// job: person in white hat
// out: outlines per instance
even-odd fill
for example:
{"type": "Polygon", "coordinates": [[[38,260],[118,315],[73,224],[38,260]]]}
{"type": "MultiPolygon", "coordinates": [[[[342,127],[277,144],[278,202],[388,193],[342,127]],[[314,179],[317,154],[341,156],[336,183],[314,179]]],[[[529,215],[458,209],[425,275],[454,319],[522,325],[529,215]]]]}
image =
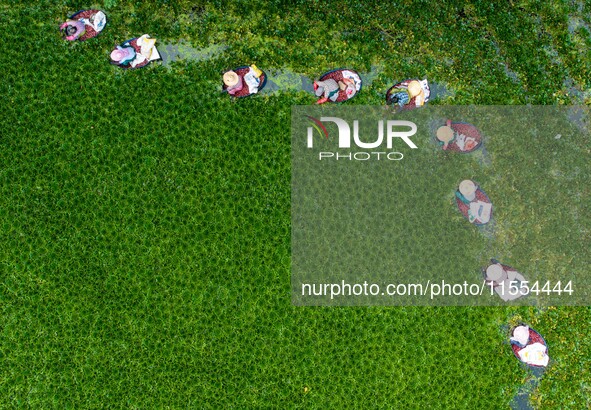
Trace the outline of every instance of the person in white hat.
{"type": "Polygon", "coordinates": [[[479,142],[473,137],[465,135],[461,133],[456,133],[453,128],[449,125],[445,125],[438,128],[436,135],[437,140],[439,141],[442,146],[442,150],[447,150],[449,146],[452,141],[454,142],[456,147],[462,152],[469,152],[476,148],[479,142]]]}
{"type": "Polygon", "coordinates": [[[439,127],[436,133],[436,137],[438,141],[440,141],[443,145],[443,150],[447,149],[450,142],[455,138],[454,134],[455,134],[451,126],[445,125],[447,126],[443,126],[439,127]]]}
{"type": "Polygon", "coordinates": [[[466,204],[468,204],[476,199],[476,195],[477,187],[475,183],[471,180],[463,180],[459,185],[458,191],[459,195],[457,195],[460,200],[466,204]]]}
{"type": "Polygon", "coordinates": [[[509,301],[517,299],[528,294],[529,290],[524,276],[515,270],[509,268],[505,269],[501,263],[495,261],[487,267],[485,274],[485,280],[504,301],[509,301]]]}
{"type": "Polygon", "coordinates": [[[235,95],[235,94],[243,89],[244,85],[242,78],[233,70],[229,70],[223,74],[223,81],[226,87],[226,91],[231,95],[235,95]]]}
{"type": "Polygon", "coordinates": [[[415,98],[415,105],[420,106],[424,105],[425,101],[425,93],[422,87],[420,82],[416,80],[411,80],[407,87],[410,99],[415,98]]]}
{"type": "Polygon", "coordinates": [[[129,40],[118,46],[111,52],[110,56],[112,63],[124,68],[136,68],[145,66],[152,61],[161,59],[160,55],[155,46],[156,39],[152,39],[149,35],[145,34],[135,40],[129,40]]]}
{"type": "Polygon", "coordinates": [[[549,362],[548,350],[546,345],[537,341],[532,343],[530,336],[530,330],[528,326],[524,325],[520,325],[514,329],[510,338],[510,343],[519,347],[520,348],[517,352],[519,359],[523,362],[529,365],[540,366],[546,367],[549,362]]]}
{"type": "Polygon", "coordinates": [[[458,189],[456,192],[456,197],[465,204],[468,205],[467,216],[471,223],[481,224],[485,224],[489,222],[492,214],[492,203],[483,201],[477,199],[476,194],[478,187],[472,180],[463,180],[460,184],[458,189]]]}
{"type": "Polygon", "coordinates": [[[386,95],[386,102],[390,105],[396,105],[400,108],[410,109],[423,106],[429,99],[430,91],[427,79],[423,80],[411,79],[413,80],[406,80],[395,85],[389,89],[386,95]]]}
{"type": "Polygon", "coordinates": [[[529,327],[525,325],[514,327],[513,334],[510,338],[510,342],[522,348],[526,346],[529,342],[530,338],[529,331],[529,327]]]}

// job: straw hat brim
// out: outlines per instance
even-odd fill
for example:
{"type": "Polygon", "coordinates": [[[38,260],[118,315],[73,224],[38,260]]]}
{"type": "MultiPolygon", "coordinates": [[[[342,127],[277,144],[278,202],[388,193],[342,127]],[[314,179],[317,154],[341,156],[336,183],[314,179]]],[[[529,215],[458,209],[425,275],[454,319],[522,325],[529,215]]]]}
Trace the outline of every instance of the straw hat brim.
{"type": "Polygon", "coordinates": [[[492,264],[487,268],[486,272],[486,276],[487,280],[496,281],[498,281],[503,278],[503,275],[504,271],[501,265],[497,264],[492,264]]]}
{"type": "Polygon", "coordinates": [[[475,193],[477,189],[476,185],[473,181],[469,180],[465,180],[460,183],[459,188],[460,193],[465,196],[467,195],[471,195],[475,193]]]}
{"type": "Polygon", "coordinates": [[[437,139],[442,142],[450,142],[454,137],[454,132],[452,128],[448,126],[442,126],[438,128],[436,135],[437,139]]]}
{"type": "Polygon", "coordinates": [[[419,81],[414,80],[409,82],[407,86],[408,92],[411,98],[418,96],[423,92],[423,94],[424,94],[423,90],[419,81]]]}
{"type": "Polygon", "coordinates": [[[230,87],[235,85],[238,84],[239,80],[238,74],[233,71],[229,71],[223,74],[223,81],[226,86],[230,87]]]}

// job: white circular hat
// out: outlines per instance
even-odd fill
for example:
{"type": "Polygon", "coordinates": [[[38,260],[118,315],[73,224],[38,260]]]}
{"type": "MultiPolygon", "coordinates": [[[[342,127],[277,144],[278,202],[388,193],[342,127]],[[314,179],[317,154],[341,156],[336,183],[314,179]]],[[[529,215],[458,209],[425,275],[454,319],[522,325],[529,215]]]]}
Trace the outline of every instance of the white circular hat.
{"type": "Polygon", "coordinates": [[[459,188],[459,190],[462,195],[467,199],[472,201],[475,197],[475,195],[477,188],[476,184],[473,181],[469,180],[464,180],[460,183],[459,188]]]}
{"type": "Polygon", "coordinates": [[[489,265],[486,271],[486,276],[487,280],[495,281],[496,282],[503,278],[504,274],[504,270],[500,264],[496,263],[489,265]]]}
{"type": "Polygon", "coordinates": [[[451,141],[454,137],[454,132],[452,128],[448,126],[442,126],[438,128],[436,135],[437,139],[442,142],[447,143],[451,141]]]}
{"type": "Polygon", "coordinates": [[[226,86],[231,87],[239,83],[239,77],[237,73],[231,70],[226,72],[223,75],[223,81],[226,86]]]}
{"type": "Polygon", "coordinates": [[[413,80],[409,82],[407,86],[408,92],[411,98],[418,96],[423,90],[419,81],[415,80],[413,80]]]}
{"type": "Polygon", "coordinates": [[[513,332],[513,337],[510,339],[518,342],[523,346],[527,344],[529,340],[529,327],[527,326],[522,325],[516,327],[513,332]]]}

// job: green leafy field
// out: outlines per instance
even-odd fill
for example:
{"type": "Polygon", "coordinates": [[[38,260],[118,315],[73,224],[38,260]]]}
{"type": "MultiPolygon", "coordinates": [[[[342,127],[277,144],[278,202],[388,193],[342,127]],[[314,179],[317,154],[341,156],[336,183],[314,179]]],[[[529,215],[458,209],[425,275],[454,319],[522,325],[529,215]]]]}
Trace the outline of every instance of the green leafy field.
{"type": "MultiPolygon", "coordinates": [[[[222,70],[251,61],[262,68],[286,68],[313,78],[332,67],[348,66],[365,73],[373,68],[380,74],[351,104],[382,104],[384,91],[397,80],[415,76],[426,77],[452,91],[434,104],[558,104],[589,103],[591,6],[572,2],[512,1],[502,6],[485,2],[405,2],[396,6],[376,1],[354,6],[346,2],[222,2],[158,1],[126,2],[111,0],[98,5],[71,2],[0,2],[1,72],[0,165],[0,408],[318,408],[479,409],[506,408],[529,374],[513,357],[506,337],[507,326],[524,320],[546,337],[552,361],[532,399],[538,409],[581,409],[591,407],[591,308],[303,308],[290,305],[290,106],[315,102],[306,92],[283,92],[235,101],[220,93],[222,70]],[[142,70],[124,71],[107,63],[112,46],[146,32],[164,43],[188,42],[198,48],[222,43],[229,48],[211,61],[178,61],[168,68],[156,63],[142,70]],[[105,8],[110,23],[95,40],[73,44],[62,40],[56,29],[65,17],[83,7],[105,8]]],[[[589,262],[589,162],[589,146],[567,149],[564,166],[580,193],[580,233],[562,232],[559,204],[541,207],[539,225],[499,226],[506,253],[515,240],[535,241],[534,248],[515,248],[514,259],[536,258],[535,250],[554,249],[553,260],[530,261],[537,266],[568,269],[569,256],[589,262]],[[559,232],[560,244],[551,243],[550,232],[559,232]]],[[[516,148],[515,158],[499,157],[494,160],[512,164],[512,181],[496,196],[506,213],[518,221],[525,211],[509,199],[511,187],[533,176],[525,148],[516,148]]]]}

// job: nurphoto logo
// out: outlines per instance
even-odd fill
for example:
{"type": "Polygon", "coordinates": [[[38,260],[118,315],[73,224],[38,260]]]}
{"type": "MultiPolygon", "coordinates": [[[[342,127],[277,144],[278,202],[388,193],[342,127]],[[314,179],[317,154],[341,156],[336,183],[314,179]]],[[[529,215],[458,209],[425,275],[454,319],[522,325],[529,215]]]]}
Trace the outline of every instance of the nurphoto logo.
{"type": "Polygon", "coordinates": [[[329,122],[335,124],[338,130],[338,149],[347,151],[321,151],[318,155],[318,160],[349,160],[364,161],[372,159],[377,160],[401,160],[404,156],[401,152],[393,151],[394,139],[399,139],[412,149],[418,148],[410,138],[417,132],[417,125],[411,121],[399,120],[379,120],[376,125],[377,131],[377,138],[372,141],[362,141],[359,135],[359,120],[353,120],[352,128],[346,120],[336,117],[321,117],[317,119],[310,116],[306,116],[312,123],[307,129],[307,148],[314,149],[314,129],[320,135],[323,140],[330,140],[328,130],[325,123],[329,122]],[[364,149],[362,151],[351,151],[352,141],[356,148],[364,149]]]}

